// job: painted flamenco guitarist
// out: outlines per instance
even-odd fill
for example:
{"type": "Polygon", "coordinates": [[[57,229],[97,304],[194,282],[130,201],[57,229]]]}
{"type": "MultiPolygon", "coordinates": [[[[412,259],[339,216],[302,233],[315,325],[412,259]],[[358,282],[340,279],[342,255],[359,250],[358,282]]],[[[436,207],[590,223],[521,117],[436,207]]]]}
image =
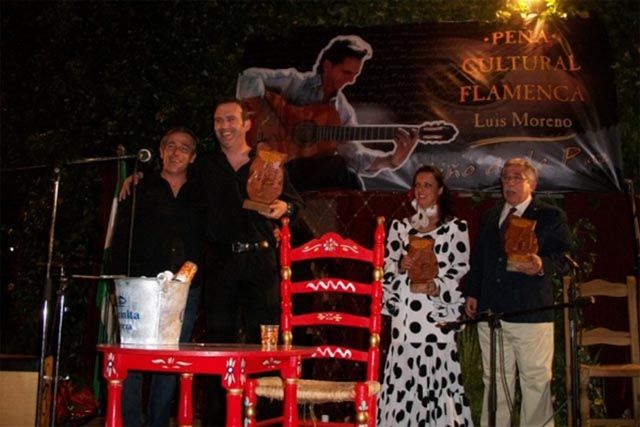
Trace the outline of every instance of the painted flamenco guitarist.
{"type": "Polygon", "coordinates": [[[298,190],[328,186],[343,187],[355,187],[345,173],[348,169],[364,175],[371,176],[384,169],[397,169],[410,157],[418,143],[443,144],[454,140],[459,131],[451,124],[439,121],[426,122],[421,125],[358,126],[355,111],[341,91],[344,87],[355,82],[365,62],[372,54],[371,46],[357,35],[335,36],[319,54],[313,71],[302,73],[293,68],[283,69],[249,68],[238,77],[236,97],[244,101],[252,115],[253,126],[247,137],[251,144],[263,143],[275,150],[287,153],[288,159],[287,167],[292,181],[298,190]],[[395,143],[395,149],[389,153],[364,150],[350,141],[395,143]],[[322,175],[319,180],[310,177],[309,170],[322,175]],[[319,182],[328,179],[326,185],[319,182]]]}

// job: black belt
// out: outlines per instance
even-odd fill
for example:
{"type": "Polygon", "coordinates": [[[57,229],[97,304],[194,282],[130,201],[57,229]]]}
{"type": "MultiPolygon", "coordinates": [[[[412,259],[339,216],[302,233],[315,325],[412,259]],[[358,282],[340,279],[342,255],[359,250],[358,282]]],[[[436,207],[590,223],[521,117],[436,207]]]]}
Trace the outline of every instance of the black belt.
{"type": "Polygon", "coordinates": [[[240,253],[255,252],[261,250],[268,249],[270,246],[269,242],[265,240],[257,242],[231,242],[231,253],[240,253]]]}

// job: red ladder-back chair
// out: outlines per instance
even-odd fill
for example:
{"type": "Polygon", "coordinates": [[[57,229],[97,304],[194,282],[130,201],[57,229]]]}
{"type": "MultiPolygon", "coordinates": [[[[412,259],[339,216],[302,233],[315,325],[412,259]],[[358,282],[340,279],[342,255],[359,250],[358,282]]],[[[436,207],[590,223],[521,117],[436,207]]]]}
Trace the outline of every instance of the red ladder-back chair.
{"type": "MultiPolygon", "coordinates": [[[[283,220],[281,235],[280,261],[281,265],[281,325],[283,346],[293,345],[293,328],[303,331],[320,326],[348,327],[368,331],[368,349],[350,347],[353,342],[316,346],[311,359],[338,359],[366,365],[365,376],[357,381],[329,381],[310,378],[299,378],[297,385],[297,404],[319,404],[331,402],[354,402],[354,411],[350,422],[323,421],[316,419],[306,420],[300,417],[299,425],[330,426],[376,426],[377,396],[380,389],[379,377],[382,288],[385,237],[384,218],[379,217],[375,228],[373,249],[368,249],[331,231],[296,248],[291,249],[291,236],[287,218],[283,220]],[[371,282],[364,283],[340,277],[323,277],[296,281],[292,276],[292,263],[326,259],[353,260],[369,266],[372,271],[371,282]],[[306,311],[300,314],[296,309],[297,295],[318,293],[331,294],[349,294],[367,297],[370,302],[368,313],[361,315],[337,311],[306,311]]],[[[256,409],[257,397],[283,400],[283,382],[278,376],[247,379],[245,391],[245,426],[263,426],[281,422],[281,417],[256,422],[256,409]]]]}

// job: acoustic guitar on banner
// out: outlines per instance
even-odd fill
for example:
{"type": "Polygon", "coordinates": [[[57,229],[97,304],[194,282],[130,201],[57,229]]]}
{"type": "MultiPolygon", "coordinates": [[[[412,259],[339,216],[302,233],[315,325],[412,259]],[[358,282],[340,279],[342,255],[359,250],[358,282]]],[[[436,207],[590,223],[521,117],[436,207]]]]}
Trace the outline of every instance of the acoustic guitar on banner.
{"type": "Polygon", "coordinates": [[[313,104],[306,106],[289,105],[279,94],[267,92],[264,97],[245,99],[243,102],[248,110],[252,125],[247,134],[249,145],[266,144],[270,149],[286,153],[288,160],[300,157],[316,157],[334,154],[338,143],[355,141],[369,144],[378,142],[387,144],[394,139],[394,135],[398,127],[409,131],[417,128],[419,141],[424,144],[445,144],[455,140],[459,131],[454,124],[443,121],[427,121],[419,125],[373,125],[341,126],[341,120],[334,106],[329,104],[313,104]]]}

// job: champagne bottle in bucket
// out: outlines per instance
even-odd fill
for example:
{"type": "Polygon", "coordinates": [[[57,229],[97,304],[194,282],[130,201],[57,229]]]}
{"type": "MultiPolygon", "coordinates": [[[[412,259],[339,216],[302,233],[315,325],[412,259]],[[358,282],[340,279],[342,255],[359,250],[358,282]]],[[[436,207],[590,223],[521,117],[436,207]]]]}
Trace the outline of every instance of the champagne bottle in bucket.
{"type": "Polygon", "coordinates": [[[118,314],[121,342],[125,344],[174,345],[178,344],[183,320],[183,314],[187,301],[190,284],[196,273],[197,265],[187,260],[175,275],[170,271],[160,272],[155,278],[139,277],[128,277],[116,280],[116,293],[118,297],[118,314]]]}
{"type": "Polygon", "coordinates": [[[186,283],[191,283],[196,273],[198,268],[196,264],[190,261],[186,261],[175,275],[174,279],[181,282],[186,283]]]}

